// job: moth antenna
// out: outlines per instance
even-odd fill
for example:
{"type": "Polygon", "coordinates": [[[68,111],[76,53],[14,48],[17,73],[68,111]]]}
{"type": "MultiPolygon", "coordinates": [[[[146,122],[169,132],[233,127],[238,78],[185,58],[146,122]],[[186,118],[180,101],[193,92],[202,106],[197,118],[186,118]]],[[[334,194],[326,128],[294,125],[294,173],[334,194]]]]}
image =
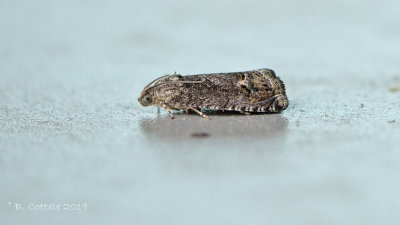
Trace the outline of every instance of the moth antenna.
{"type": "MultiPolygon", "coordinates": [[[[202,80],[198,81],[169,81],[158,84],[150,87],[150,85],[158,80],[158,79],[154,81],[145,87],[144,91],[146,91],[151,88],[157,87],[157,86],[169,84],[180,83],[185,83],[183,84],[190,83],[201,83],[205,82],[205,81],[204,77],[202,80]]],[[[162,76],[160,79],[163,78],[162,76]]],[[[168,74],[167,76],[169,76],[168,74]]]]}
{"type": "Polygon", "coordinates": [[[178,83],[201,83],[205,82],[205,81],[204,77],[202,80],[198,81],[171,81],[165,82],[165,84],[178,83]]]}
{"type": "Polygon", "coordinates": [[[154,80],[144,87],[143,91],[141,92],[144,92],[151,88],[150,86],[159,80],[169,76],[171,75],[165,75],[163,76],[158,78],[154,80]]]}
{"type": "Polygon", "coordinates": [[[158,78],[154,80],[147,85],[146,85],[144,89],[145,89],[150,86],[154,83],[161,79],[166,77],[171,75],[165,75],[163,76],[158,78]]]}

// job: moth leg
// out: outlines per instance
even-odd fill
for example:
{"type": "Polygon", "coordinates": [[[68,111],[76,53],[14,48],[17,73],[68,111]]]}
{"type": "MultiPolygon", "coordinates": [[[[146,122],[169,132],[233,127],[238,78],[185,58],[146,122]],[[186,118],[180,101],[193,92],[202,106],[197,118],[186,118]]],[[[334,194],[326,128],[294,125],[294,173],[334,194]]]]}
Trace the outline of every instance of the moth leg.
{"type": "Polygon", "coordinates": [[[163,104],[162,107],[168,112],[171,119],[174,119],[174,117],[171,111],[170,110],[170,109],[167,105],[163,104]]]}
{"type": "Polygon", "coordinates": [[[210,118],[199,110],[195,108],[191,107],[193,108],[189,108],[191,109],[197,113],[201,116],[206,119],[211,120],[210,118]]]}
{"type": "Polygon", "coordinates": [[[276,111],[276,106],[278,101],[276,100],[271,104],[270,109],[271,111],[276,112],[277,110],[276,111]]]}
{"type": "Polygon", "coordinates": [[[271,97],[263,101],[252,104],[251,107],[263,106],[267,104],[271,105],[271,103],[273,103],[276,99],[278,97],[274,96],[272,97],[271,97]]]}
{"type": "Polygon", "coordinates": [[[281,111],[287,108],[289,103],[287,97],[284,95],[280,94],[276,96],[278,97],[277,98],[274,103],[274,107],[276,111],[281,111]]]}
{"type": "Polygon", "coordinates": [[[250,109],[253,109],[259,106],[261,107],[261,111],[259,108],[259,111],[266,112],[264,111],[273,112],[278,112],[283,110],[287,108],[288,102],[287,97],[283,95],[279,94],[272,97],[261,102],[256,103],[251,106],[250,109]]]}

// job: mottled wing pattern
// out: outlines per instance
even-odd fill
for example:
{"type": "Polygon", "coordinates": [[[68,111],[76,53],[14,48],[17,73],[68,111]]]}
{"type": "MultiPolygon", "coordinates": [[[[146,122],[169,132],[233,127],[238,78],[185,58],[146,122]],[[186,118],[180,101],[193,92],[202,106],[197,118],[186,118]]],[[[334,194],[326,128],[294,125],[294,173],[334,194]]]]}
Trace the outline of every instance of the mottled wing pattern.
{"type": "Polygon", "coordinates": [[[175,75],[165,78],[169,81],[204,81],[201,83],[179,83],[176,90],[179,90],[179,94],[172,98],[169,102],[171,108],[179,109],[198,108],[205,109],[222,110],[246,112],[277,112],[286,109],[288,105],[288,101],[285,92],[285,87],[281,80],[276,76],[272,70],[266,69],[232,73],[221,73],[193,75],[187,76],[175,75]]]}

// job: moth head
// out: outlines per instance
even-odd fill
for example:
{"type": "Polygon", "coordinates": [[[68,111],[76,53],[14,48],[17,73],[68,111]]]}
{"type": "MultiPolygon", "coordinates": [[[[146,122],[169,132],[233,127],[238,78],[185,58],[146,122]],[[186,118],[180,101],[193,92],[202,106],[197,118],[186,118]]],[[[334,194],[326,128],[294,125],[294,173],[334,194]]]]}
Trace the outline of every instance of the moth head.
{"type": "Polygon", "coordinates": [[[160,104],[160,100],[163,99],[164,96],[170,92],[162,91],[160,94],[160,87],[162,87],[165,85],[187,84],[193,84],[202,83],[206,80],[203,79],[198,81],[185,81],[180,79],[184,78],[180,75],[175,74],[173,75],[168,75],[160,77],[146,85],[141,94],[138,100],[141,105],[144,106],[156,105],[160,104]]]}
{"type": "Polygon", "coordinates": [[[153,93],[148,91],[143,91],[141,95],[138,100],[141,105],[144,106],[149,106],[154,104],[153,101],[153,93]]]}
{"type": "Polygon", "coordinates": [[[154,80],[147,85],[145,87],[141,93],[140,97],[138,99],[139,103],[143,106],[149,106],[155,104],[153,96],[154,96],[154,90],[153,92],[154,87],[153,83],[154,84],[167,77],[168,77],[167,75],[162,77],[161,77],[154,80]]]}

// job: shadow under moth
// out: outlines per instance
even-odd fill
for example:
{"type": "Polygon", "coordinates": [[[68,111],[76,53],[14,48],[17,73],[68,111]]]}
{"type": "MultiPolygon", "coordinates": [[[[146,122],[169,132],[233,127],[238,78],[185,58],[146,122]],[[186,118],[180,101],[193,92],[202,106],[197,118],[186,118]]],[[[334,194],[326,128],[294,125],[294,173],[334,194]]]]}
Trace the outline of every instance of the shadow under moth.
{"type": "Polygon", "coordinates": [[[192,110],[205,118],[210,118],[200,110],[238,111],[245,114],[256,113],[273,113],[285,110],[288,106],[289,102],[285,92],[285,85],[275,74],[272,69],[262,69],[240,72],[190,75],[184,76],[177,74],[163,76],[149,83],[143,90],[138,100],[141,105],[146,106],[154,105],[165,108],[168,112],[172,120],[174,117],[171,110],[183,110],[187,112],[192,110]]]}

